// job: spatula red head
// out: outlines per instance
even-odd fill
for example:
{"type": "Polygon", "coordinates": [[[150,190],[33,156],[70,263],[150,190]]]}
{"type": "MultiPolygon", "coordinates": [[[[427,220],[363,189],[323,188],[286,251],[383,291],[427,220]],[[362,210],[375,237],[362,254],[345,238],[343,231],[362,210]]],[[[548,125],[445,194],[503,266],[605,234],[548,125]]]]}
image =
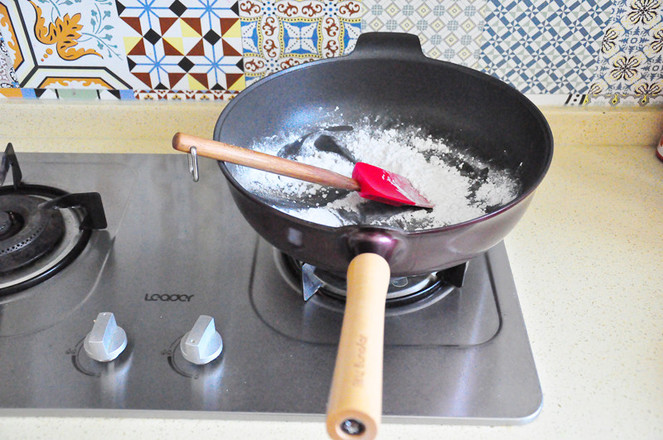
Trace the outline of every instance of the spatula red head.
{"type": "Polygon", "coordinates": [[[352,177],[360,185],[359,195],[365,198],[396,206],[409,205],[427,208],[432,208],[433,204],[428,200],[418,191],[414,187],[405,177],[365,163],[359,162],[355,165],[353,172],[352,177]]]}

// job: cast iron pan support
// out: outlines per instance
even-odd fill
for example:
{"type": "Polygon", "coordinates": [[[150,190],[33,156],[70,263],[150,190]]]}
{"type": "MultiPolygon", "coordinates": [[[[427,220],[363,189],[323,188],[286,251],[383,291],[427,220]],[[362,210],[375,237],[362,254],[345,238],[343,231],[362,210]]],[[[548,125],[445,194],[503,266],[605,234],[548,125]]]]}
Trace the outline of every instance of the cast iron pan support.
{"type": "Polygon", "coordinates": [[[89,192],[87,193],[77,193],[67,194],[51,200],[40,205],[41,209],[62,208],[73,208],[75,207],[84,209],[85,215],[80,224],[80,229],[90,229],[99,230],[107,228],[107,222],[100,194],[95,192],[89,192]]]}
{"type": "Polygon", "coordinates": [[[2,155],[0,162],[0,185],[3,185],[10,168],[12,172],[13,184],[14,189],[17,189],[21,182],[22,178],[22,173],[12,144],[8,143],[5,151],[2,155]]]}
{"type": "MultiPolygon", "coordinates": [[[[77,193],[72,194],[68,193],[40,204],[40,209],[81,208],[84,210],[85,214],[80,224],[80,229],[85,230],[99,230],[107,228],[107,222],[100,194],[95,192],[77,193]]],[[[14,190],[18,190],[22,184],[22,173],[12,144],[8,143],[5,151],[2,155],[0,162],[0,185],[3,184],[8,173],[11,169],[14,190]]]]}
{"type": "Polygon", "coordinates": [[[21,282],[11,285],[0,290],[0,296],[12,294],[29,288],[42,282],[56,274],[74,260],[83,250],[88,242],[93,230],[101,230],[107,228],[107,221],[100,193],[95,192],[81,193],[70,193],[53,187],[26,183],[22,181],[22,174],[17,157],[10,142],[0,158],[0,193],[5,194],[21,194],[41,196],[48,199],[38,205],[38,210],[66,209],[70,208],[76,210],[80,216],[79,228],[82,232],[79,236],[76,243],[64,257],[59,259],[54,265],[32,277],[21,282]],[[10,170],[13,178],[12,186],[2,186],[10,170]]]}
{"type": "MultiPolygon", "coordinates": [[[[40,205],[40,209],[65,208],[81,208],[86,212],[80,224],[80,229],[91,229],[98,230],[107,228],[107,222],[100,194],[95,192],[79,193],[72,194],[68,193],[45,202],[40,205]]],[[[10,169],[12,172],[13,186],[16,191],[22,184],[22,173],[12,144],[8,143],[7,147],[0,160],[0,185],[3,184],[10,169]]]]}

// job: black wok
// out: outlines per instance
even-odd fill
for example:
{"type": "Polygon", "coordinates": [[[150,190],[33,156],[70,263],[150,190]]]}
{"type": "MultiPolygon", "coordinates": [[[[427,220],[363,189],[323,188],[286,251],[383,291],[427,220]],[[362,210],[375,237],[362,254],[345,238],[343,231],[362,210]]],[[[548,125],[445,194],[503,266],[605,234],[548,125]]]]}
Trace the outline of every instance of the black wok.
{"type": "Polygon", "coordinates": [[[326,123],[320,119],[325,114],[342,113],[344,123],[351,126],[369,117],[379,117],[388,124],[411,125],[424,128],[434,136],[442,138],[473,157],[510,171],[520,182],[520,193],[511,202],[475,219],[441,228],[412,232],[386,228],[357,225],[334,228],[299,219],[278,210],[240,185],[236,177],[238,166],[220,163],[221,169],[228,180],[234,200],[246,219],[258,233],[276,247],[295,258],[333,272],[345,272],[350,264],[348,298],[328,413],[328,430],[334,438],[367,438],[375,435],[381,409],[382,332],[384,303],[389,276],[417,275],[447,268],[469,260],[500,242],[521,218],[552,160],[553,139],[547,122],[538,109],[519,92],[496,79],[468,68],[427,58],[422,53],[417,36],[407,34],[369,33],[360,36],[355,49],[349,56],[304,64],[270,76],[244,90],[224,108],[215,128],[214,139],[247,147],[279,132],[305,132],[326,123]],[[365,320],[374,327],[371,331],[362,326],[365,320]],[[350,280],[358,277],[359,288],[350,280]],[[368,262],[356,256],[369,255],[368,262]],[[345,362],[349,362],[347,370],[340,369],[345,362]]]}

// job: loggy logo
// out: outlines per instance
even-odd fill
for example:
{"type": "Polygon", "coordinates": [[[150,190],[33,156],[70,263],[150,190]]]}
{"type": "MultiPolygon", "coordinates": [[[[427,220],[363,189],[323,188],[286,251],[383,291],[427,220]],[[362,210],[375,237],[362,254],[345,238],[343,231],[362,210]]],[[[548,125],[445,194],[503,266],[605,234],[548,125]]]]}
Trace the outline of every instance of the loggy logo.
{"type": "Polygon", "coordinates": [[[144,300],[147,301],[175,302],[190,302],[194,295],[178,294],[145,294],[144,300]]]}

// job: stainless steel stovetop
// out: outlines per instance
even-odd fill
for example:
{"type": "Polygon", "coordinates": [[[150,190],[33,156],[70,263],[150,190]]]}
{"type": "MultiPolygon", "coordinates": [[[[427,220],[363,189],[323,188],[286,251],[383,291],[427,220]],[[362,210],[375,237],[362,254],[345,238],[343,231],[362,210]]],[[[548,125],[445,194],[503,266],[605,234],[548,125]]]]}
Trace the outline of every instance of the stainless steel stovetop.
{"type": "MultiPolygon", "coordinates": [[[[174,415],[252,419],[275,419],[323,418],[343,312],[317,296],[306,302],[277,269],[273,248],[257,236],[236,210],[221,173],[212,160],[201,160],[201,181],[194,185],[186,169],[186,158],[175,155],[21,154],[17,152],[25,182],[54,186],[70,192],[96,191],[101,194],[108,222],[107,229],[93,232],[89,244],[75,262],[42,284],[0,299],[0,415],[70,414],[111,415],[132,417],[174,415]],[[127,347],[116,360],[106,363],[94,361],[85,353],[83,342],[99,312],[111,312],[127,336],[127,347]],[[182,336],[190,330],[200,315],[211,315],[223,340],[223,354],[207,365],[197,366],[184,359],[179,347],[182,336]]],[[[438,301],[388,310],[385,329],[383,420],[434,423],[506,424],[530,422],[540,411],[542,395],[504,244],[469,262],[465,284],[438,301]]]]}

